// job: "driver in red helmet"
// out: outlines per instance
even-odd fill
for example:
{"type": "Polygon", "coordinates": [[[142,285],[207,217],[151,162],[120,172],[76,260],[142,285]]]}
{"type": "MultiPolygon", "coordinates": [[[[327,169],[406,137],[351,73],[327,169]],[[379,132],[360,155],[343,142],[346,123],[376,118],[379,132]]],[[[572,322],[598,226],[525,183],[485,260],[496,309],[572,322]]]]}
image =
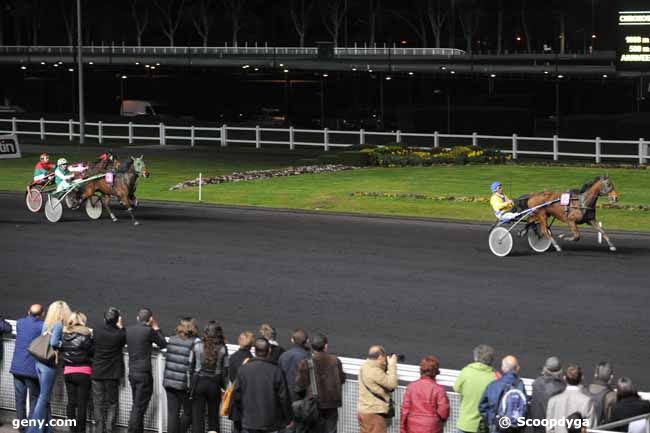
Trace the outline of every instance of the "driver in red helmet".
{"type": "Polygon", "coordinates": [[[54,168],[54,164],[49,162],[49,156],[47,153],[43,153],[40,155],[39,162],[35,165],[34,169],[33,182],[39,182],[43,181],[54,168]]]}

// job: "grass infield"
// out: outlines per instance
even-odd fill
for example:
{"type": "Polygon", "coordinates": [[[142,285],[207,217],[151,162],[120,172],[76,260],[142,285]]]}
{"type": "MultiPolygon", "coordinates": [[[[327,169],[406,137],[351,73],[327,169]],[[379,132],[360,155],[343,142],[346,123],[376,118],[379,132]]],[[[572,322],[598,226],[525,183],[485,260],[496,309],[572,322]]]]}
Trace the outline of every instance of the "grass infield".
{"type": "MultiPolygon", "coordinates": [[[[480,165],[397,168],[366,168],[338,173],[285,177],[263,180],[203,186],[203,202],[207,203],[363,213],[483,221],[493,221],[494,217],[488,203],[434,200],[427,197],[446,196],[489,196],[489,184],[495,180],[500,180],[509,196],[514,197],[529,192],[547,189],[560,190],[580,187],[582,183],[604,173],[602,168],[508,164],[504,165],[480,165]]],[[[204,176],[214,176],[239,171],[303,165],[305,155],[262,152],[198,151],[168,151],[144,152],[145,161],[152,175],[149,179],[139,180],[137,194],[140,199],[198,202],[198,187],[169,192],[171,186],[185,180],[196,178],[201,171],[204,176]]],[[[619,192],[621,205],[650,205],[650,170],[623,168],[610,168],[606,170],[619,192]]],[[[35,154],[25,154],[21,160],[0,160],[0,191],[24,191],[31,178],[33,167],[39,157],[35,154]]],[[[598,209],[598,215],[606,228],[639,231],[650,231],[650,212],[638,210],[598,209]]],[[[63,155],[70,161],[94,159],[99,151],[82,151],[81,153],[51,154],[52,161],[63,155]]],[[[128,150],[120,149],[118,153],[122,159],[127,158],[128,150]]],[[[132,154],[143,152],[132,150],[132,154]]]]}

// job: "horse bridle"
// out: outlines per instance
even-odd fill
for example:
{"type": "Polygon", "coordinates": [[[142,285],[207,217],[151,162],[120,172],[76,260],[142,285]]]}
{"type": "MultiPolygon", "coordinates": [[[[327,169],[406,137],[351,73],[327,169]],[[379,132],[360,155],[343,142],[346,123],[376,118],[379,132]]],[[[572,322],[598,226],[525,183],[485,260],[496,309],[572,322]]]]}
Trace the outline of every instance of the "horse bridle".
{"type": "Polygon", "coordinates": [[[607,195],[614,189],[608,179],[605,179],[601,178],[600,181],[600,194],[598,194],[602,196],[607,195]]]}

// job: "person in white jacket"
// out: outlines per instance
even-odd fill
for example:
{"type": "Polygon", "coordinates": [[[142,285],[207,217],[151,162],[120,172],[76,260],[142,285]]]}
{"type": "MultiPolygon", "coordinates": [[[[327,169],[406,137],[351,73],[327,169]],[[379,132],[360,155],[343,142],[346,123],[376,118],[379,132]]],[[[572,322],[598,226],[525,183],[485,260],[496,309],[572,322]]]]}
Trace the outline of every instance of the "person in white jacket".
{"type": "Polygon", "coordinates": [[[565,391],[550,398],[548,404],[546,416],[548,424],[546,431],[549,433],[568,433],[566,424],[566,420],[569,416],[577,412],[581,414],[583,422],[587,424],[587,428],[594,429],[597,424],[597,418],[592,399],[584,393],[582,383],[582,372],[580,367],[575,364],[571,364],[566,368],[565,377],[567,385],[565,391]]]}
{"type": "Polygon", "coordinates": [[[59,158],[57,161],[57,166],[55,172],[55,182],[57,187],[56,190],[58,192],[64,190],[70,186],[70,180],[74,179],[74,174],[68,170],[68,161],[64,158],[59,158]]]}

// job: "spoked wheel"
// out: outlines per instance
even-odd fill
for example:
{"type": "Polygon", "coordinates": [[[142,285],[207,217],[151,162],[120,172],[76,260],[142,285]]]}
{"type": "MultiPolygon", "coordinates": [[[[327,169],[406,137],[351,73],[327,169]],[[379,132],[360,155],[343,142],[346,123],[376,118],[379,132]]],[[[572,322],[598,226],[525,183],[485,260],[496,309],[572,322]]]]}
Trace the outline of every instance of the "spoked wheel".
{"type": "Polygon", "coordinates": [[[48,195],[48,198],[45,204],[45,213],[46,217],[49,221],[53,223],[58,222],[61,218],[63,211],[63,207],[61,201],[52,195],[48,195]]]}
{"type": "Polygon", "coordinates": [[[31,212],[36,213],[40,211],[43,205],[43,199],[40,186],[35,186],[30,188],[26,194],[26,206],[31,212]]]}
{"type": "Polygon", "coordinates": [[[68,193],[65,197],[65,202],[66,206],[70,209],[76,209],[79,205],[78,200],[76,196],[76,192],[74,191],[70,193],[68,193]]]}
{"type": "Polygon", "coordinates": [[[541,253],[546,252],[550,248],[552,244],[551,240],[544,237],[538,224],[534,224],[528,231],[528,242],[532,250],[536,252],[541,253]]]}
{"type": "Polygon", "coordinates": [[[489,237],[489,246],[492,253],[499,257],[504,257],[508,255],[511,251],[513,246],[513,238],[510,232],[504,227],[496,227],[490,232],[489,237]]]}
{"type": "Polygon", "coordinates": [[[93,195],[86,200],[85,209],[87,214],[90,219],[96,220],[100,218],[102,214],[102,202],[100,197],[96,195],[93,195]]]}

